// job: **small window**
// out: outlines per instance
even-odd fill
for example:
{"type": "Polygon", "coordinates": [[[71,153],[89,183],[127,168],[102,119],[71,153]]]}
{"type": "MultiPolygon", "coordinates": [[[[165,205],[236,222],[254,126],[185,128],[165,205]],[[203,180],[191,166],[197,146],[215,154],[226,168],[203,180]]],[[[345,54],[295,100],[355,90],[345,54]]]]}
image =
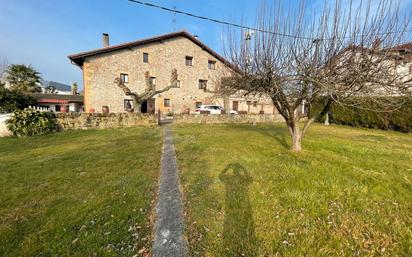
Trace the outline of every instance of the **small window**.
{"type": "Polygon", "coordinates": [[[133,101],[129,99],[125,99],[124,102],[124,110],[127,111],[131,111],[133,108],[133,101]]]}
{"type": "Polygon", "coordinates": [[[190,56],[186,56],[185,58],[185,62],[186,66],[192,66],[193,65],[192,61],[193,63],[193,57],[190,56]]]}
{"type": "Polygon", "coordinates": [[[143,61],[144,63],[148,63],[149,61],[149,54],[147,53],[143,53],[143,61]]]}
{"type": "Polygon", "coordinates": [[[128,83],[129,81],[128,74],[121,73],[120,76],[121,81],[124,83],[128,83]]]}
{"type": "Polygon", "coordinates": [[[201,89],[206,90],[207,86],[207,80],[199,80],[199,89],[201,89]]]}
{"type": "Polygon", "coordinates": [[[247,106],[248,105],[251,105],[253,103],[250,101],[246,101],[247,106]]]}
{"type": "Polygon", "coordinates": [[[150,77],[150,80],[153,85],[156,85],[156,77],[150,77]]]}
{"type": "Polygon", "coordinates": [[[170,107],[170,99],[164,99],[164,107],[170,107]]]}
{"type": "Polygon", "coordinates": [[[253,107],[257,107],[257,101],[253,101],[253,107]]]}
{"type": "Polygon", "coordinates": [[[195,104],[196,108],[200,108],[200,107],[202,104],[202,102],[196,102],[195,104]]]}
{"type": "Polygon", "coordinates": [[[176,87],[179,88],[181,87],[181,83],[180,80],[177,80],[177,82],[176,87]]]}
{"type": "Polygon", "coordinates": [[[210,60],[208,62],[208,69],[213,70],[215,70],[216,66],[216,61],[210,60]]]}
{"type": "Polygon", "coordinates": [[[56,112],[60,112],[61,110],[61,106],[59,105],[55,105],[55,110],[56,112]]]}

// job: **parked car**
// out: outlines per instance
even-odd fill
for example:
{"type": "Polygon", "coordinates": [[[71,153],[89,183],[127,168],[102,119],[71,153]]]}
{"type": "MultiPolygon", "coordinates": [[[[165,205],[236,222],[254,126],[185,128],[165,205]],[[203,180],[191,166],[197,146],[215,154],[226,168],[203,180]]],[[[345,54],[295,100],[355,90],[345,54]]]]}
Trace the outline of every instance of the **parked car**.
{"type": "MultiPolygon", "coordinates": [[[[199,114],[203,111],[207,111],[211,114],[222,114],[223,111],[224,113],[224,109],[222,106],[216,105],[201,105],[195,110],[195,114],[199,114]]],[[[231,110],[228,112],[231,114],[237,114],[237,111],[231,110]]]]}

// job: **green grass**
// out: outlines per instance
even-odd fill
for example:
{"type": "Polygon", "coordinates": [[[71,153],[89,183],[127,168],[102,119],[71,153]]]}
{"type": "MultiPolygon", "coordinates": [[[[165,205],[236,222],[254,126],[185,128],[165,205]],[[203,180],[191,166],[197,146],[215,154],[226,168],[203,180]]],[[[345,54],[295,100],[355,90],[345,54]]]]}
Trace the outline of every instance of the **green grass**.
{"type": "Polygon", "coordinates": [[[303,142],[304,151],[298,155],[289,151],[290,140],[285,125],[260,125],[255,127],[247,125],[180,125],[174,127],[177,153],[185,202],[187,221],[186,235],[189,241],[191,256],[412,256],[412,135],[402,133],[315,124],[303,142]]]}
{"type": "Polygon", "coordinates": [[[150,220],[152,200],[156,189],[161,149],[161,134],[158,128],[135,128],[131,129],[76,131],[26,138],[0,138],[0,256],[132,256],[144,247],[148,249],[151,244],[151,227],[150,220]]]}

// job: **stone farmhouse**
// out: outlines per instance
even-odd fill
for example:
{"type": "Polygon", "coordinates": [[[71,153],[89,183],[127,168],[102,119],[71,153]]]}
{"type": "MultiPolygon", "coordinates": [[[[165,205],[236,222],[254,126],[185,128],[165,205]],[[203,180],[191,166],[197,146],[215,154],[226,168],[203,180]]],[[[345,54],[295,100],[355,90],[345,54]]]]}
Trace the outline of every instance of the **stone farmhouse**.
{"type": "Polygon", "coordinates": [[[248,98],[241,97],[237,94],[231,96],[224,101],[223,97],[215,92],[220,79],[232,71],[228,61],[204,44],[196,37],[185,31],[180,31],[127,43],[111,46],[109,44],[109,34],[103,34],[103,48],[68,56],[72,63],[80,67],[83,72],[84,98],[84,111],[89,112],[102,112],[103,106],[107,106],[110,112],[124,112],[133,104],[130,97],[125,95],[123,91],[114,83],[115,79],[120,77],[131,91],[142,93],[146,87],[144,74],[148,70],[157,90],[169,86],[172,68],[177,70],[179,82],[177,88],[173,88],[154,97],[139,107],[143,113],[154,113],[159,110],[164,113],[193,113],[197,106],[204,104],[217,104],[223,107],[226,102],[225,108],[245,113],[264,113],[271,114],[275,113],[276,109],[269,99],[252,97],[248,98]]]}

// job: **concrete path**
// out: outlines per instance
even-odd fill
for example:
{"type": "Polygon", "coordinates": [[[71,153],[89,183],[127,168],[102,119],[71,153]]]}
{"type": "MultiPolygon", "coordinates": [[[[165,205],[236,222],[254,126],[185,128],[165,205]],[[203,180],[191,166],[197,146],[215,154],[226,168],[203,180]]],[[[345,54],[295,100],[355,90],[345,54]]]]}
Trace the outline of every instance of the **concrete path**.
{"type": "Polygon", "coordinates": [[[169,126],[167,125],[163,127],[164,141],[162,154],[161,165],[160,183],[158,197],[158,202],[156,208],[155,235],[152,251],[154,257],[183,257],[187,256],[187,244],[184,238],[184,223],[182,197],[179,188],[179,178],[176,157],[172,133],[169,126]]]}

